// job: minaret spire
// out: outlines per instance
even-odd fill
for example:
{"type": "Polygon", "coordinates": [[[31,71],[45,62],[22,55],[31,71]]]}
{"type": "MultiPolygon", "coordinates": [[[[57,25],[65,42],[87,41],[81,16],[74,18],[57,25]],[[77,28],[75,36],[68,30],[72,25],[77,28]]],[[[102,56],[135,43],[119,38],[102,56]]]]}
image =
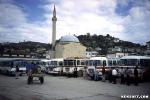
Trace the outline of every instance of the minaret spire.
{"type": "Polygon", "coordinates": [[[56,12],[55,3],[54,6],[53,12],[52,23],[52,48],[54,49],[55,48],[56,36],[56,20],[57,22],[56,12]]]}
{"type": "Polygon", "coordinates": [[[53,16],[54,17],[56,17],[56,12],[55,3],[54,5],[53,16]]]}

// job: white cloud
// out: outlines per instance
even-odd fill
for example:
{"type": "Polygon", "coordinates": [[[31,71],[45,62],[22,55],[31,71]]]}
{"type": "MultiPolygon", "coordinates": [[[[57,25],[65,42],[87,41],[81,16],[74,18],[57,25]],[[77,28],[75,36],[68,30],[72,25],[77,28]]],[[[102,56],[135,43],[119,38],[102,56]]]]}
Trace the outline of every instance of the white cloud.
{"type": "MultiPolygon", "coordinates": [[[[150,40],[149,38],[150,36],[150,21],[149,19],[150,15],[150,11],[148,7],[147,9],[146,3],[143,3],[142,6],[136,6],[131,8],[129,12],[129,15],[128,16],[124,18],[124,24],[123,22],[125,29],[124,34],[126,35],[126,39],[130,41],[137,42],[146,42],[150,40]]],[[[149,3],[150,5],[150,2],[146,2],[149,3]]]]}
{"type": "Polygon", "coordinates": [[[28,14],[27,14],[24,12],[23,12],[22,8],[19,7],[9,2],[0,4],[0,8],[2,11],[0,13],[0,42],[5,42],[9,41],[12,42],[16,42],[26,40],[33,41],[37,41],[49,43],[50,41],[50,31],[48,27],[49,26],[42,25],[41,27],[41,24],[33,23],[29,22],[27,18],[28,14]]]}
{"type": "MultiPolygon", "coordinates": [[[[124,29],[122,25],[121,24],[120,18],[115,14],[116,0],[100,0],[81,0],[61,0],[61,2],[60,3],[56,5],[57,15],[58,19],[57,24],[57,39],[59,39],[62,35],[69,34],[77,34],[75,35],[85,34],[88,32],[90,32],[92,34],[102,34],[104,35],[108,33],[113,33],[111,34],[115,36],[120,34],[117,33],[119,33],[124,29]],[[117,17],[119,18],[116,19],[116,16],[117,17]],[[115,18],[113,18],[114,16],[115,18]]],[[[53,11],[53,4],[51,3],[47,5],[45,5],[44,9],[48,12],[53,11]],[[51,8],[52,8],[52,9],[48,9],[51,8]]],[[[49,18],[51,18],[52,15],[46,15],[48,22],[50,21],[49,18]]],[[[118,35],[117,37],[119,37],[118,35]]]]}
{"type": "MultiPolygon", "coordinates": [[[[128,40],[134,42],[145,42],[149,40],[150,34],[150,28],[149,30],[150,22],[149,18],[150,16],[149,5],[149,1],[143,2],[138,1],[133,3],[133,7],[129,10],[129,15],[125,16],[119,16],[115,11],[118,3],[119,3],[123,6],[127,6],[130,2],[127,0],[73,0],[56,0],[56,8],[58,21],[57,22],[57,39],[58,39],[62,36],[68,34],[77,34],[75,35],[86,34],[88,31],[92,34],[100,34],[104,35],[109,34],[115,37],[116,37],[120,38],[124,40],[128,40]]],[[[52,21],[51,22],[53,7],[54,6],[52,0],[47,0],[45,4],[44,5],[40,5],[40,9],[41,8],[45,10],[45,14],[42,16],[46,18],[46,20],[42,22],[29,22],[27,18],[28,14],[22,10],[23,9],[17,6],[12,3],[8,3],[0,4],[0,9],[4,9],[3,10],[0,14],[0,36],[5,38],[2,38],[0,41],[20,41],[27,40],[44,42],[48,43],[51,39],[51,35],[52,31],[51,27],[52,21]]]]}

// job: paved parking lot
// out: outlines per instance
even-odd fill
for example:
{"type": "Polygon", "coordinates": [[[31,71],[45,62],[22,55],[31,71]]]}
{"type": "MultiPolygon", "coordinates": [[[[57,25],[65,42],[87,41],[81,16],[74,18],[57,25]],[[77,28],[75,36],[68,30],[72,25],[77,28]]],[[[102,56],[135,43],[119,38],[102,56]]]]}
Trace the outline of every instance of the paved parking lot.
{"type": "Polygon", "coordinates": [[[108,82],[103,82],[99,81],[95,82],[96,81],[85,80],[82,78],[76,78],[58,77],[47,75],[45,77],[45,81],[43,85],[42,86],[38,80],[37,80],[33,83],[35,84],[27,85],[27,76],[23,76],[18,79],[13,78],[15,77],[10,77],[2,75],[0,75],[0,100],[119,100],[121,99],[121,95],[131,95],[129,94],[138,95],[149,95],[150,91],[150,84],[148,83],[142,83],[137,86],[132,85],[130,86],[122,85],[118,83],[119,84],[112,84],[108,82]]]}

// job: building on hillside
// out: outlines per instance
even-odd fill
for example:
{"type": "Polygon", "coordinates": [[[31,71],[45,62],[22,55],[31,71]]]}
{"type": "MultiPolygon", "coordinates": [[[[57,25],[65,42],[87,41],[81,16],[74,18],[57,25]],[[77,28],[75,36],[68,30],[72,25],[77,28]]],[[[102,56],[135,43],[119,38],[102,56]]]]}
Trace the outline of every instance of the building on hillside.
{"type": "Polygon", "coordinates": [[[146,47],[145,54],[150,56],[150,41],[146,43],[146,47]]]}
{"type": "Polygon", "coordinates": [[[108,53],[119,52],[123,52],[123,47],[119,46],[115,46],[114,48],[108,48],[108,53]]]}
{"type": "Polygon", "coordinates": [[[85,52],[86,56],[86,57],[90,58],[91,57],[95,57],[99,54],[98,53],[97,51],[87,51],[85,52]]]}
{"type": "Polygon", "coordinates": [[[113,42],[117,43],[120,42],[119,38],[114,38],[113,42]]]}
{"type": "Polygon", "coordinates": [[[150,41],[146,43],[147,50],[150,50],[150,41]]]}
{"type": "Polygon", "coordinates": [[[124,56],[129,56],[131,54],[129,53],[117,52],[113,52],[115,53],[110,53],[106,55],[108,58],[120,58],[124,56]]]}

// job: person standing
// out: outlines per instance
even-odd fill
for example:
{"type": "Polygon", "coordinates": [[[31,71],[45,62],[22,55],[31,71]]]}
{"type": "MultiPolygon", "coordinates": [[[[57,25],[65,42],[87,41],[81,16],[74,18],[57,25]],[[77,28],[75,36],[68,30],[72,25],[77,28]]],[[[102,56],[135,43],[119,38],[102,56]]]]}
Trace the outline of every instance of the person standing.
{"type": "Polygon", "coordinates": [[[98,81],[98,76],[99,74],[98,70],[95,69],[95,73],[94,80],[97,81],[98,81]]]}
{"type": "Polygon", "coordinates": [[[77,78],[77,67],[75,67],[74,70],[74,77],[77,78]]]}
{"type": "Polygon", "coordinates": [[[120,76],[121,80],[121,84],[124,84],[125,83],[125,79],[124,75],[125,73],[123,67],[122,67],[120,71],[120,75],[122,76],[120,76]]]}
{"type": "Polygon", "coordinates": [[[17,80],[19,77],[19,66],[17,64],[16,69],[16,71],[15,74],[17,80]]]}
{"type": "Polygon", "coordinates": [[[87,79],[87,71],[86,67],[84,67],[83,72],[83,78],[86,79],[87,79]]]}
{"type": "Polygon", "coordinates": [[[106,70],[105,72],[105,66],[103,66],[102,69],[102,81],[105,82],[105,74],[106,70]]]}
{"type": "Polygon", "coordinates": [[[114,68],[113,67],[112,74],[113,80],[113,84],[114,84],[118,83],[116,82],[117,74],[118,74],[116,69],[114,68]]]}
{"type": "Polygon", "coordinates": [[[134,69],[134,83],[137,87],[138,83],[138,71],[137,67],[138,69],[137,65],[134,69]]]}
{"type": "Polygon", "coordinates": [[[108,79],[111,84],[112,81],[112,68],[109,68],[108,75],[108,79]]]}
{"type": "Polygon", "coordinates": [[[128,66],[125,73],[126,75],[126,84],[129,86],[131,82],[131,76],[132,72],[130,68],[129,70],[128,66]]]}

